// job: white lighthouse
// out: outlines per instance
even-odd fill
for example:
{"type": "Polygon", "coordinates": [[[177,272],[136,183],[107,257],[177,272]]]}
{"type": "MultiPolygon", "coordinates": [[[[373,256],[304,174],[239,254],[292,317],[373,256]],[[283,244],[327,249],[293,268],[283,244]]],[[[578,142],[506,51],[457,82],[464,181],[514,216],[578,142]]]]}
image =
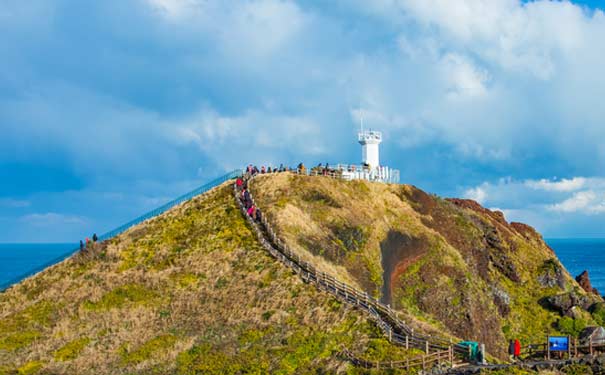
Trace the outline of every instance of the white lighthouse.
{"type": "Polygon", "coordinates": [[[358,134],[358,140],[362,147],[362,163],[372,169],[380,167],[379,156],[379,145],[382,141],[382,133],[378,131],[371,131],[373,130],[365,131],[361,130],[358,134]]]}
{"type": "Polygon", "coordinates": [[[336,168],[341,173],[343,178],[347,180],[353,180],[360,179],[379,182],[392,183],[399,183],[399,170],[388,168],[390,167],[380,165],[379,152],[379,146],[382,141],[382,133],[378,131],[368,130],[364,130],[363,125],[358,134],[358,141],[362,147],[362,165],[358,165],[338,164],[336,168]]]}

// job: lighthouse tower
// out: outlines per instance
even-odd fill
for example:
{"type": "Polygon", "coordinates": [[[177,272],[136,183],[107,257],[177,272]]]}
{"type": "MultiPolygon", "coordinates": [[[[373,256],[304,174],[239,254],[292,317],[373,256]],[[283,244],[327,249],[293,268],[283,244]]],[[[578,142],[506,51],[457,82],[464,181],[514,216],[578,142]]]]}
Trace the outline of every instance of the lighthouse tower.
{"type": "Polygon", "coordinates": [[[382,133],[378,131],[366,130],[367,131],[361,130],[358,134],[358,140],[362,147],[362,163],[368,166],[372,169],[380,167],[379,158],[379,145],[382,141],[382,133]]]}

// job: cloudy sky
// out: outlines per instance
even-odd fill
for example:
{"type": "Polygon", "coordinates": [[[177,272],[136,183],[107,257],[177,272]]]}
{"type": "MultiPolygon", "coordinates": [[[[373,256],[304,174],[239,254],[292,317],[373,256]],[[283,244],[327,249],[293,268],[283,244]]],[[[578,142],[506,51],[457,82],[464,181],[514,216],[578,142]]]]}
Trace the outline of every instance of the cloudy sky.
{"type": "Polygon", "coordinates": [[[401,170],[402,181],[441,195],[471,197],[488,207],[502,210],[509,220],[524,221],[538,228],[547,237],[605,237],[605,73],[605,24],[604,1],[432,0],[319,1],[267,0],[3,0],[0,11],[0,242],[74,241],[93,232],[102,233],[210,179],[249,162],[260,164],[360,162],[360,149],[354,138],[361,115],[365,125],[385,132],[380,161],[401,170]]]}

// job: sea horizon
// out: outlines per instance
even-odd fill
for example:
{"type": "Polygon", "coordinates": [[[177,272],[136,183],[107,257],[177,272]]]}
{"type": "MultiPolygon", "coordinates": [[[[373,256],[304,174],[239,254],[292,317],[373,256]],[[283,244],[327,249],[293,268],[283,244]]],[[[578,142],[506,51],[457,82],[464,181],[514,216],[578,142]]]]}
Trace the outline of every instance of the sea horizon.
{"type": "MultiPolygon", "coordinates": [[[[61,260],[63,256],[69,255],[78,248],[80,242],[0,242],[0,286],[28,276],[48,266],[52,265],[54,260],[61,260]]],[[[545,238],[545,242],[551,247],[570,274],[574,278],[585,270],[589,272],[589,276],[592,286],[597,289],[601,294],[605,293],[605,238],[596,237],[592,238],[588,237],[545,238]]]]}

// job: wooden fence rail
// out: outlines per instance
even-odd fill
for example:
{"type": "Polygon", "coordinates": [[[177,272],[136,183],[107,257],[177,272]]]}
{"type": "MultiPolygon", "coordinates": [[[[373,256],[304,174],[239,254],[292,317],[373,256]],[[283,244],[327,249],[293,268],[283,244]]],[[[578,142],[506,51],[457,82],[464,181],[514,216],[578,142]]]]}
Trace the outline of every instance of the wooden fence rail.
{"type": "MultiPolygon", "coordinates": [[[[416,333],[405,322],[400,319],[392,308],[366,293],[338,280],[332,276],[318,270],[310,263],[301,259],[300,255],[291,250],[276,234],[265,215],[262,216],[261,223],[255,222],[247,213],[238,193],[238,189],[234,185],[234,195],[242,213],[256,234],[259,241],[270,254],[290,268],[306,282],[315,284],[319,289],[326,291],[345,303],[352,305],[368,313],[381,329],[391,342],[408,348],[417,348],[425,351],[425,355],[417,360],[423,363],[406,360],[406,366],[426,366],[437,363],[446,363],[443,353],[447,353],[450,365],[456,359],[466,362],[468,359],[468,347],[452,343],[449,339],[416,333]]],[[[254,205],[258,207],[252,196],[250,196],[254,205]]],[[[249,189],[251,180],[247,182],[249,189]]],[[[377,365],[385,365],[383,362],[377,365]]]]}

